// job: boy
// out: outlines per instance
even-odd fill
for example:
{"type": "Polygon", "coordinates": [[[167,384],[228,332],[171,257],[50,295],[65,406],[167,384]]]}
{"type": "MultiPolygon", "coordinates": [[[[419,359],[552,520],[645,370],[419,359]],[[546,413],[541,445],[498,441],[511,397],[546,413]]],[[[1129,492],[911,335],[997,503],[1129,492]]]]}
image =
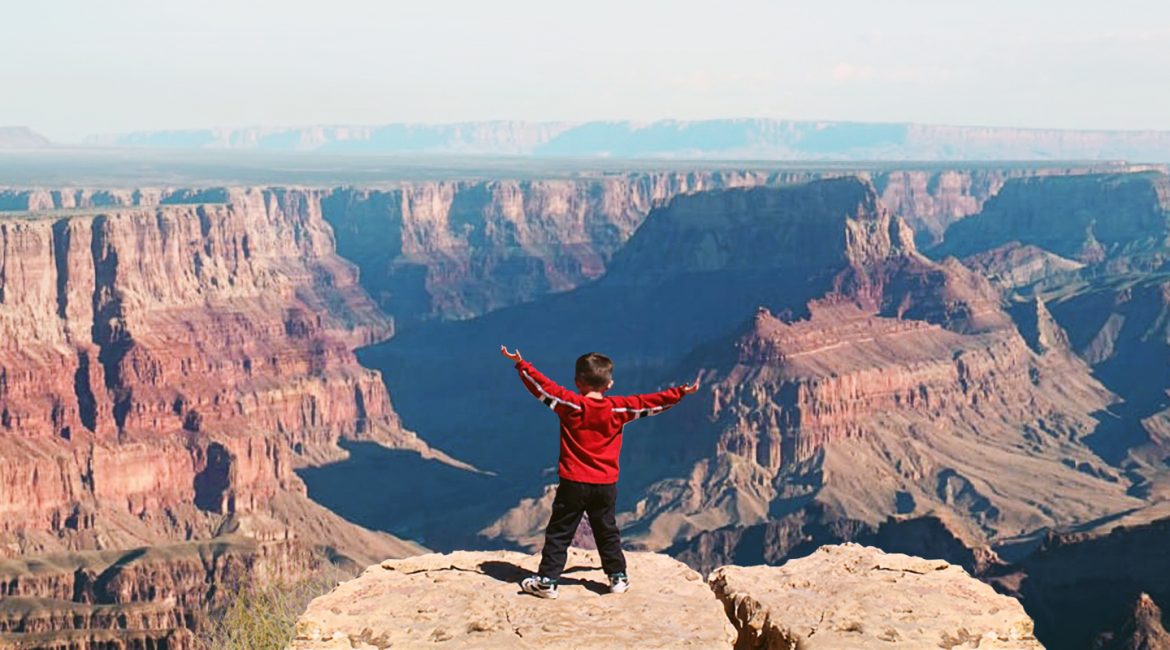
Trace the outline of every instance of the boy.
{"type": "Polygon", "coordinates": [[[523,591],[544,598],[558,598],[557,583],[567,559],[567,552],[583,514],[587,514],[601,559],[602,567],[609,578],[611,593],[623,593],[630,587],[616,519],[617,484],[623,425],[635,419],[660,413],[676,404],[684,396],[698,390],[698,381],[652,394],[609,398],[603,394],[612,387],[613,361],[599,353],[584,354],[576,363],[576,393],[559,386],[522,359],[518,349],[513,354],[501,345],[501,353],[514,362],[525,387],[559,416],[560,424],[559,483],[553,505],[538,573],[521,581],[523,591]]]}

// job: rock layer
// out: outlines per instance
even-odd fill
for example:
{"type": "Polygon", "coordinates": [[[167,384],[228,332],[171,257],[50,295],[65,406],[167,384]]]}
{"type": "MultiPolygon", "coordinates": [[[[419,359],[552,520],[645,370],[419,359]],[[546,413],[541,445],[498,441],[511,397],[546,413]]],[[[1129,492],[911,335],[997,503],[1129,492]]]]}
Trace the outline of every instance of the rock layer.
{"type": "MultiPolygon", "coordinates": [[[[351,525],[309,501],[294,467],[342,457],[339,439],[365,440],[434,455],[415,435],[402,427],[379,375],[358,365],[352,348],[389,336],[393,326],[357,285],[354,267],[335,255],[332,233],[320,216],[318,195],[308,191],[225,190],[184,194],[180,204],[22,214],[0,220],[0,556],[23,558],[4,563],[3,590],[29,607],[6,614],[5,632],[14,643],[37,645],[59,633],[59,642],[152,648],[183,627],[194,628],[238,585],[254,580],[297,579],[333,562],[348,569],[377,557],[409,555],[421,547],[351,525]],[[123,622],[107,633],[86,628],[112,618],[123,622]]],[[[89,203],[147,197],[71,198],[89,203]]]]}
{"type": "Polygon", "coordinates": [[[0,344],[0,423],[9,452],[3,455],[0,529],[10,535],[28,529],[61,533],[65,548],[85,548],[74,532],[91,527],[85,511],[108,506],[144,518],[189,504],[211,513],[246,512],[262,507],[278,490],[304,492],[291,470],[294,464],[338,455],[335,444],[340,437],[363,438],[420,450],[426,447],[401,426],[378,375],[357,365],[350,348],[388,335],[391,327],[356,285],[353,269],[333,254],[331,236],[315,207],[315,198],[302,192],[236,192],[228,203],[121,211],[53,220],[32,218],[0,222],[0,344]]]}
{"type": "Polygon", "coordinates": [[[1000,594],[947,562],[881,552],[872,548],[850,544],[822,547],[810,557],[790,561],[781,567],[722,567],[713,572],[708,580],[740,633],[736,648],[820,649],[886,647],[933,649],[967,647],[1016,649],[1043,648],[1033,635],[1033,624],[1018,602],[1000,594]]]}
{"type": "MultiPolygon", "coordinates": [[[[952,514],[978,544],[1032,534],[1048,526],[1088,521],[1136,505],[1119,473],[1095,456],[1084,440],[1098,425],[1094,415],[1114,399],[1044,324],[1034,351],[999,304],[999,295],[986,281],[953,260],[937,264],[920,255],[904,224],[882,207],[873,188],[855,179],[836,179],[797,187],[730,190],[681,197],[651,216],[595,285],[483,325],[497,335],[525,330],[527,342],[547,331],[568,338],[573,324],[609,310],[622,313],[625,343],[593,334],[591,341],[632,364],[661,362],[673,380],[701,375],[704,388],[663,417],[651,419],[625,438],[626,490],[634,494],[621,518],[631,538],[656,551],[699,535],[795,517],[800,521],[762,556],[778,562],[822,529],[828,542],[874,532],[890,515],[952,514]]],[[[538,537],[524,523],[540,526],[542,500],[528,500],[483,531],[516,542],[538,537]]],[[[693,557],[701,567],[739,558],[693,557]]],[[[740,544],[711,543],[702,548],[724,550],[740,544]]]]}
{"type": "Polygon", "coordinates": [[[463,552],[424,555],[381,563],[312,602],[297,623],[292,650],[409,647],[441,643],[448,647],[573,648],[629,647],[650,648],[730,648],[735,637],[734,630],[700,575],[675,560],[657,554],[627,553],[633,588],[623,595],[607,594],[608,584],[595,553],[571,549],[558,600],[542,600],[519,591],[517,582],[534,571],[540,558],[513,552],[463,552]]]}

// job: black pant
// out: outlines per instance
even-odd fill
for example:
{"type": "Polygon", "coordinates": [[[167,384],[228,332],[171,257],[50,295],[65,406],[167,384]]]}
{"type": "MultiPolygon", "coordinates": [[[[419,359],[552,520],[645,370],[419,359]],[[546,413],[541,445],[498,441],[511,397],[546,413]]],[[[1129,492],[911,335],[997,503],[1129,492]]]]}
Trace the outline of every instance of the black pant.
{"type": "Polygon", "coordinates": [[[546,535],[539,571],[539,575],[558,580],[565,567],[568,549],[573,539],[583,514],[587,514],[600,556],[603,570],[609,575],[626,571],[626,563],[621,547],[620,535],[616,522],[617,483],[607,484],[583,483],[562,478],[558,486],[546,535]]]}

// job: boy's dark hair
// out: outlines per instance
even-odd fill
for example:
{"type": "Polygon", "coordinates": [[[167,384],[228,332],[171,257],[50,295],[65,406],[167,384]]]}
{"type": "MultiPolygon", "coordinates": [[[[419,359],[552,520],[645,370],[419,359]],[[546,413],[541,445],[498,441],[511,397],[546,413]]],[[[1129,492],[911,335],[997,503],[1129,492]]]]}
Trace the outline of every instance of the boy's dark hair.
{"type": "Polygon", "coordinates": [[[602,391],[608,388],[612,379],[613,363],[610,358],[600,353],[593,352],[580,356],[576,363],[576,381],[584,386],[594,390],[602,391]]]}

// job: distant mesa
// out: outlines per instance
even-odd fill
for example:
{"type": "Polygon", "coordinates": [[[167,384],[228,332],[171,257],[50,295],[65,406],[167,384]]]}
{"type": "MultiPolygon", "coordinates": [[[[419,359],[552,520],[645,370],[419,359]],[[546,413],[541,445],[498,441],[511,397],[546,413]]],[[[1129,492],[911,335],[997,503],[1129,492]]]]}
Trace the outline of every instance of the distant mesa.
{"type": "Polygon", "coordinates": [[[876,123],[763,119],[715,119],[699,121],[663,120],[645,123],[628,121],[550,122],[494,121],[441,124],[325,125],[298,127],[262,127],[149,131],[91,137],[89,144],[168,149],[215,149],[269,151],[310,151],[336,153],[427,154],[569,157],[776,160],[968,160],[1127,160],[1151,162],[1170,162],[1170,131],[1086,131],[933,125],[908,123],[876,123]]]}
{"type": "Polygon", "coordinates": [[[20,126],[0,126],[0,149],[22,149],[46,147],[52,145],[51,141],[42,135],[26,127],[20,126]]]}

